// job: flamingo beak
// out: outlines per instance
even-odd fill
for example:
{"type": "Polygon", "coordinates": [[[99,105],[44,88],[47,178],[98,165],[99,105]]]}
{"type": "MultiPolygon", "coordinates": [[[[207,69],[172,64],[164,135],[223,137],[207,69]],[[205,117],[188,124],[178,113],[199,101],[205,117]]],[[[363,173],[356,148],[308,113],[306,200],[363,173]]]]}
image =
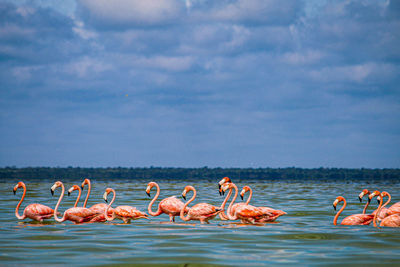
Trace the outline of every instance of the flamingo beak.
{"type": "Polygon", "coordinates": [[[336,211],[336,205],[333,205],[334,210],[336,211]]]}
{"type": "Polygon", "coordinates": [[[184,195],[182,195],[182,197],[185,201],[186,200],[186,196],[184,195]]]}
{"type": "Polygon", "coordinates": [[[220,191],[221,187],[221,184],[218,184],[218,188],[220,191]]]}
{"type": "Polygon", "coordinates": [[[243,195],[240,195],[240,196],[243,201],[243,195]]]}
{"type": "Polygon", "coordinates": [[[146,191],[146,194],[150,197],[151,197],[150,193],[146,191]]]}
{"type": "Polygon", "coordinates": [[[362,199],[359,195],[359,197],[358,197],[361,204],[362,200],[362,199]]]}
{"type": "Polygon", "coordinates": [[[105,192],[103,196],[103,200],[104,199],[106,203],[108,203],[107,198],[107,192],[105,192]]]}
{"type": "Polygon", "coordinates": [[[16,194],[16,190],[14,188],[13,193],[15,196],[16,194]]]}
{"type": "Polygon", "coordinates": [[[84,189],[84,185],[81,185],[81,189],[83,190],[84,189]]]}
{"type": "Polygon", "coordinates": [[[52,196],[54,196],[54,192],[53,189],[50,189],[52,196]]]}
{"type": "Polygon", "coordinates": [[[69,197],[71,193],[68,191],[68,195],[69,197]]]}

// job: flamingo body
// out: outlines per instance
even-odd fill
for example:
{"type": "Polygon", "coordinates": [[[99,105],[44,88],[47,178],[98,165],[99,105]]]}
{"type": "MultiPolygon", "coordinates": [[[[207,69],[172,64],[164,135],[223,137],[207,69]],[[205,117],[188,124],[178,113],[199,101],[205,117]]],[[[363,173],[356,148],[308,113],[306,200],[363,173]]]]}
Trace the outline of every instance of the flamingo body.
{"type": "Polygon", "coordinates": [[[385,217],[382,221],[381,220],[380,226],[391,227],[400,227],[400,214],[396,214],[385,217]]]}
{"type": "Polygon", "coordinates": [[[343,225],[368,225],[373,221],[374,215],[370,214],[355,214],[344,218],[340,224],[343,225]]]}
{"type": "Polygon", "coordinates": [[[207,221],[214,218],[220,211],[218,208],[210,204],[206,203],[198,203],[189,209],[188,214],[190,220],[194,220],[207,221]]]}
{"type": "Polygon", "coordinates": [[[396,214],[400,214],[400,202],[398,202],[392,205],[392,206],[388,208],[387,213],[388,216],[396,214]]]}
{"type": "Polygon", "coordinates": [[[48,219],[52,217],[54,213],[54,210],[49,207],[48,206],[36,203],[35,203],[27,206],[24,210],[22,217],[27,218],[41,222],[45,219],[48,219]]]}
{"type": "Polygon", "coordinates": [[[76,223],[82,223],[91,221],[91,220],[99,214],[98,212],[91,210],[87,208],[79,207],[72,207],[74,208],[67,209],[64,213],[62,220],[60,222],[67,220],[69,220],[76,223]]]}

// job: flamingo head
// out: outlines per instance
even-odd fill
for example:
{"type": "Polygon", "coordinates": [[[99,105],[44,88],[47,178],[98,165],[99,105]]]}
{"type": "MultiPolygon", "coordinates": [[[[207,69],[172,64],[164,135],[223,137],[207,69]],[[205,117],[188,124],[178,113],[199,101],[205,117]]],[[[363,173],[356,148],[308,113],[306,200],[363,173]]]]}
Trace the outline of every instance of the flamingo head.
{"type": "Polygon", "coordinates": [[[150,192],[153,186],[154,188],[155,184],[154,182],[149,182],[146,189],[146,193],[150,198],[150,195],[151,197],[150,192]]]}
{"type": "Polygon", "coordinates": [[[243,200],[245,193],[251,189],[247,186],[244,186],[240,194],[241,199],[243,200]]]}
{"type": "Polygon", "coordinates": [[[74,185],[70,188],[69,188],[68,192],[68,196],[70,196],[71,193],[76,190],[80,191],[81,190],[79,186],[78,185],[74,185]]]}
{"type": "Polygon", "coordinates": [[[380,205],[380,201],[382,201],[383,197],[388,196],[389,196],[389,193],[385,191],[381,192],[381,193],[377,198],[378,205],[379,203],[380,205]]]}
{"type": "Polygon", "coordinates": [[[229,189],[232,188],[233,188],[233,183],[226,183],[221,186],[221,190],[224,192],[229,189]]]}
{"type": "Polygon", "coordinates": [[[23,187],[24,185],[24,184],[21,180],[20,183],[19,181],[17,185],[15,185],[15,187],[13,188],[13,192],[15,196],[17,190],[19,187],[23,187]]]}
{"type": "Polygon", "coordinates": [[[105,202],[108,202],[107,199],[108,194],[113,191],[112,190],[111,188],[107,188],[105,191],[104,195],[103,196],[103,200],[104,198],[105,202]]]}
{"type": "MultiPolygon", "coordinates": [[[[222,185],[226,183],[230,183],[232,182],[230,178],[229,177],[225,177],[221,179],[218,184],[219,189],[220,189],[222,185]]],[[[221,191],[220,192],[221,194],[221,191]]]]}
{"type": "Polygon", "coordinates": [[[186,199],[186,195],[189,191],[193,191],[194,188],[191,186],[186,186],[183,191],[182,193],[182,197],[185,201],[186,199]]]}
{"type": "Polygon", "coordinates": [[[364,189],[359,195],[359,199],[361,203],[362,201],[362,199],[364,195],[369,195],[370,193],[371,192],[367,189],[364,189]]]}
{"type": "Polygon", "coordinates": [[[373,197],[378,196],[382,195],[381,194],[380,191],[375,190],[375,191],[370,194],[369,195],[369,201],[371,201],[373,197]]]}
{"type": "Polygon", "coordinates": [[[88,184],[89,185],[90,184],[90,180],[86,178],[86,180],[85,178],[81,185],[82,190],[83,190],[85,185],[88,184]]]}
{"type": "Polygon", "coordinates": [[[52,195],[54,195],[54,192],[57,187],[59,187],[63,186],[63,183],[60,181],[56,181],[58,182],[55,182],[53,186],[51,187],[51,191],[50,189],[52,195]]]}
{"type": "Polygon", "coordinates": [[[337,197],[333,203],[333,207],[335,211],[336,210],[337,204],[342,201],[344,200],[344,198],[340,196],[338,197],[337,197]]]}

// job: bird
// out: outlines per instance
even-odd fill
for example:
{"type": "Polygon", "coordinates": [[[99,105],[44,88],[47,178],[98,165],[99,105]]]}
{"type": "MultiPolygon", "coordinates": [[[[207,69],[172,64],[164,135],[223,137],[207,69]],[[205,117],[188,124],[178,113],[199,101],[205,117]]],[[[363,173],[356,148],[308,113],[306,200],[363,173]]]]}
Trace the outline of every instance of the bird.
{"type": "MultiPolygon", "coordinates": [[[[99,213],[98,215],[94,217],[91,221],[94,222],[105,222],[106,220],[105,215],[104,217],[104,212],[108,205],[104,203],[99,203],[92,205],[89,209],[93,210],[99,213]]],[[[90,179],[85,178],[81,185],[82,191],[87,183],[88,187],[88,189],[86,197],[84,202],[83,207],[86,207],[91,191],[91,183],[90,179]]],[[[107,214],[111,215],[113,210],[113,209],[111,206],[107,214]]]]}
{"type": "Polygon", "coordinates": [[[268,212],[265,212],[258,208],[254,206],[245,204],[237,206],[235,211],[233,213],[232,208],[233,204],[237,198],[238,192],[237,186],[233,183],[224,183],[221,188],[223,191],[235,189],[235,194],[228,208],[227,215],[228,219],[231,220],[235,220],[239,219],[244,223],[251,223],[253,224],[261,222],[269,217],[272,217],[272,214],[268,212]]]}
{"type": "Polygon", "coordinates": [[[26,186],[24,182],[21,181],[14,187],[13,191],[14,195],[15,195],[18,188],[21,187],[24,189],[21,199],[17,205],[15,211],[15,216],[20,220],[22,220],[26,218],[29,218],[36,221],[43,222],[44,219],[49,219],[53,216],[54,212],[54,210],[49,207],[45,205],[36,203],[30,204],[24,209],[23,216],[19,215],[19,208],[23,201],[25,197],[26,193],[26,186]]]}
{"type": "MultiPolygon", "coordinates": [[[[382,219],[379,226],[386,227],[400,227],[400,214],[391,214],[393,215],[388,215],[388,216],[382,219]]],[[[378,210],[376,214],[374,216],[373,223],[374,227],[377,227],[377,223],[376,223],[378,215],[380,212],[382,207],[383,207],[388,204],[391,198],[390,194],[389,194],[386,192],[379,193],[379,191],[375,191],[374,194],[379,194],[379,196],[381,200],[379,204],[378,210]],[[384,196],[388,196],[389,200],[382,206],[384,196]]]]}
{"type": "Polygon", "coordinates": [[[182,193],[182,197],[186,200],[186,194],[191,191],[193,191],[193,195],[191,199],[185,203],[183,208],[181,209],[180,213],[180,217],[183,221],[198,220],[202,223],[200,224],[209,223],[208,220],[215,218],[216,215],[221,212],[221,209],[217,208],[217,207],[207,203],[199,203],[188,209],[187,215],[185,216],[184,214],[187,207],[195,198],[197,194],[196,189],[192,186],[186,186],[183,191],[182,193]]]}
{"type": "MultiPolygon", "coordinates": [[[[374,215],[370,214],[355,214],[347,217],[342,220],[341,225],[368,225],[373,221],[374,215]]],[[[343,205],[342,207],[337,213],[334,218],[333,223],[335,225],[337,225],[337,221],[339,216],[345,208],[347,203],[344,197],[340,196],[338,196],[333,203],[333,207],[336,211],[336,207],[338,203],[343,201],[343,205]]]]}
{"type": "MultiPolygon", "coordinates": [[[[281,210],[277,210],[269,207],[259,206],[256,207],[267,213],[271,213],[273,216],[261,220],[260,222],[270,222],[274,221],[279,217],[283,215],[287,214],[287,213],[281,210]]],[[[249,196],[246,201],[245,204],[247,205],[250,201],[252,197],[252,189],[248,186],[244,186],[240,194],[242,201],[245,193],[249,191],[249,196]]]]}
{"type": "Polygon", "coordinates": [[[61,181],[57,181],[51,188],[51,192],[54,196],[54,192],[57,187],[61,187],[62,191],[59,198],[55,208],[54,211],[54,219],[59,222],[63,222],[64,221],[69,220],[75,223],[79,223],[88,222],[94,217],[99,214],[98,213],[98,212],[82,207],[75,207],[67,209],[64,213],[62,217],[63,218],[58,218],[57,215],[57,211],[62,199],[64,195],[65,189],[63,184],[61,181]]]}
{"type": "MultiPolygon", "coordinates": [[[[170,216],[170,222],[175,222],[175,216],[179,216],[180,215],[180,211],[183,209],[184,203],[179,199],[174,196],[166,198],[160,201],[159,205],[158,203],[158,208],[156,212],[154,212],[150,209],[158,197],[160,193],[160,189],[159,185],[155,182],[149,182],[146,189],[146,192],[149,197],[151,196],[150,193],[151,189],[155,186],[157,190],[156,194],[148,206],[148,213],[152,216],[158,216],[164,213],[170,216]]],[[[187,213],[188,209],[187,207],[185,211],[187,213]]]]}
{"type": "Polygon", "coordinates": [[[116,218],[120,219],[124,221],[124,223],[129,223],[131,219],[134,220],[142,218],[147,219],[148,219],[148,215],[138,210],[134,207],[130,206],[117,206],[117,207],[113,209],[112,214],[110,217],[108,214],[111,206],[115,200],[116,196],[116,194],[115,190],[111,188],[107,188],[104,193],[103,198],[106,202],[108,202],[107,197],[109,193],[113,192],[113,197],[111,201],[108,205],[104,212],[104,215],[107,221],[111,221],[115,219],[116,218]]]}

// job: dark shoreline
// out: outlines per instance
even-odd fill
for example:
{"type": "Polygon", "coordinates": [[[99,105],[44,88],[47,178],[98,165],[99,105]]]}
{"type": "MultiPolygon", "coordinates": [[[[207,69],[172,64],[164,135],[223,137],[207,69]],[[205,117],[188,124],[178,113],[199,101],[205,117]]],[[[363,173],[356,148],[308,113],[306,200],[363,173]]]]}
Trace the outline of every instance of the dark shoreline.
{"type": "Polygon", "coordinates": [[[8,179],[12,178],[25,179],[51,179],[55,178],[62,179],[72,178],[111,179],[166,179],[170,178],[181,179],[220,179],[226,176],[236,179],[269,179],[273,180],[288,179],[319,179],[323,180],[336,179],[352,179],[377,179],[400,180],[400,169],[371,169],[361,168],[357,169],[343,168],[315,168],[311,169],[290,167],[292,168],[211,168],[205,167],[201,168],[157,167],[133,168],[119,167],[97,168],[63,167],[25,167],[23,168],[11,167],[0,168],[0,179],[8,179]]]}

